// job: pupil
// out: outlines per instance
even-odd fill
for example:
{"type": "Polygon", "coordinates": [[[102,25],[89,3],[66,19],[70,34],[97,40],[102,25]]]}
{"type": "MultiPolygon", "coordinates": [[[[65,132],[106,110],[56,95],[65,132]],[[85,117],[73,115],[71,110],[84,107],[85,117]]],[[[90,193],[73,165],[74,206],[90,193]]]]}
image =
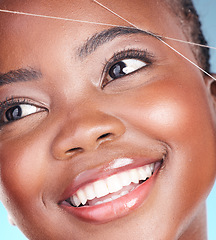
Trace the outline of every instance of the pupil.
{"type": "Polygon", "coordinates": [[[111,68],[109,72],[109,75],[112,76],[110,77],[114,79],[125,75],[125,72],[124,74],[123,70],[126,66],[127,65],[123,62],[119,62],[117,63],[113,66],[111,68]]]}
{"type": "Polygon", "coordinates": [[[22,110],[20,106],[15,106],[6,111],[6,117],[8,121],[11,121],[19,119],[22,115],[22,110]]]}

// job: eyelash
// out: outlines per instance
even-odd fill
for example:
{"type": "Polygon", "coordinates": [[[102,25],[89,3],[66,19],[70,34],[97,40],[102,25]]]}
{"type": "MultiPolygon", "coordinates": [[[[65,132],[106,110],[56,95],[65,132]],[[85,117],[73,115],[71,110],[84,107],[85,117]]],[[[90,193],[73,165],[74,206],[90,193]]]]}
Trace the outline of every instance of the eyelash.
{"type": "MultiPolygon", "coordinates": [[[[132,49],[129,49],[114,53],[113,57],[106,63],[103,71],[103,75],[101,83],[101,87],[102,89],[108,84],[114,80],[118,79],[123,77],[124,76],[116,78],[111,81],[106,82],[106,77],[109,73],[109,72],[112,67],[113,66],[119,62],[123,61],[124,60],[129,59],[140,60],[147,64],[146,65],[145,67],[150,66],[154,61],[154,55],[148,51],[146,50],[132,49]]],[[[139,69],[125,75],[129,75],[139,70],[141,69],[139,69]]],[[[143,66],[142,68],[144,68],[143,66]]]]}
{"type": "Polygon", "coordinates": [[[0,103],[0,116],[1,114],[1,113],[5,111],[7,108],[12,107],[18,104],[30,104],[29,101],[31,100],[27,99],[24,99],[26,98],[20,99],[19,97],[19,99],[12,97],[9,99],[7,97],[5,101],[0,103]]]}

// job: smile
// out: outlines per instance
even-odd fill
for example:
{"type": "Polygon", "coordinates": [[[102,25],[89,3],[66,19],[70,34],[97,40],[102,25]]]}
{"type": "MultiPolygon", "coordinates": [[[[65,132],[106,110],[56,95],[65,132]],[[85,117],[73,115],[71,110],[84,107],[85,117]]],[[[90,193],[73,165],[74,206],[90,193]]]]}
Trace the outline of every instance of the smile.
{"type": "Polygon", "coordinates": [[[155,165],[153,162],[152,164],[141,167],[113,175],[105,179],[96,181],[80,189],[72,196],[66,200],[72,206],[76,207],[83,206],[92,206],[104,203],[109,202],[127,194],[137,187],[140,184],[145,181],[152,176],[154,172],[155,165]]]}
{"type": "Polygon", "coordinates": [[[132,164],[128,167],[132,169],[122,170],[117,173],[110,175],[105,178],[99,179],[86,184],[80,187],[72,194],[60,204],[62,208],[76,216],[84,220],[97,223],[103,223],[118,218],[127,214],[132,210],[140,206],[147,197],[150,192],[155,181],[156,175],[162,164],[163,160],[158,160],[140,167],[132,168],[132,164]]]}

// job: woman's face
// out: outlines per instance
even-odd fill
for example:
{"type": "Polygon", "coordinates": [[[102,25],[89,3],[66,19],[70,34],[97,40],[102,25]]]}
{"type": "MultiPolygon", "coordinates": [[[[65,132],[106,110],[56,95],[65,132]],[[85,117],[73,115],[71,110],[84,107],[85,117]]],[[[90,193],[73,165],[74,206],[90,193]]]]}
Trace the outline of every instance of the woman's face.
{"type": "MultiPolygon", "coordinates": [[[[201,227],[205,219],[203,209],[205,200],[214,182],[216,169],[214,104],[209,89],[209,79],[204,79],[200,71],[153,36],[141,31],[124,28],[19,15],[0,13],[1,36],[0,41],[0,99],[1,103],[0,114],[0,139],[1,200],[8,210],[19,228],[31,239],[105,239],[176,239],[189,233],[194,226],[201,227]]],[[[129,25],[92,1],[26,1],[1,1],[1,8],[32,13],[124,26],[129,25]]],[[[167,11],[162,2],[141,0],[133,1],[104,1],[104,4],[142,29],[162,35],[182,39],[186,39],[176,18],[167,11]]],[[[166,41],[191,60],[195,61],[190,46],[172,41],[166,41]]]]}

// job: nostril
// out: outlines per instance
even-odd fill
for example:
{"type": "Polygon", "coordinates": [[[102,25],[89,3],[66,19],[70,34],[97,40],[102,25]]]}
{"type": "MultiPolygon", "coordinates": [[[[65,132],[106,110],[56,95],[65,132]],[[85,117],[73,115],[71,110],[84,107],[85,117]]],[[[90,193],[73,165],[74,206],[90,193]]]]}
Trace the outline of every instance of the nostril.
{"type": "Polygon", "coordinates": [[[72,148],[66,151],[66,154],[71,154],[69,155],[74,154],[81,152],[83,152],[83,148],[79,147],[75,148],[72,148]]]}
{"type": "Polygon", "coordinates": [[[110,133],[106,133],[102,135],[97,138],[97,141],[104,140],[102,139],[107,139],[108,137],[108,139],[114,134],[110,133]]]}

